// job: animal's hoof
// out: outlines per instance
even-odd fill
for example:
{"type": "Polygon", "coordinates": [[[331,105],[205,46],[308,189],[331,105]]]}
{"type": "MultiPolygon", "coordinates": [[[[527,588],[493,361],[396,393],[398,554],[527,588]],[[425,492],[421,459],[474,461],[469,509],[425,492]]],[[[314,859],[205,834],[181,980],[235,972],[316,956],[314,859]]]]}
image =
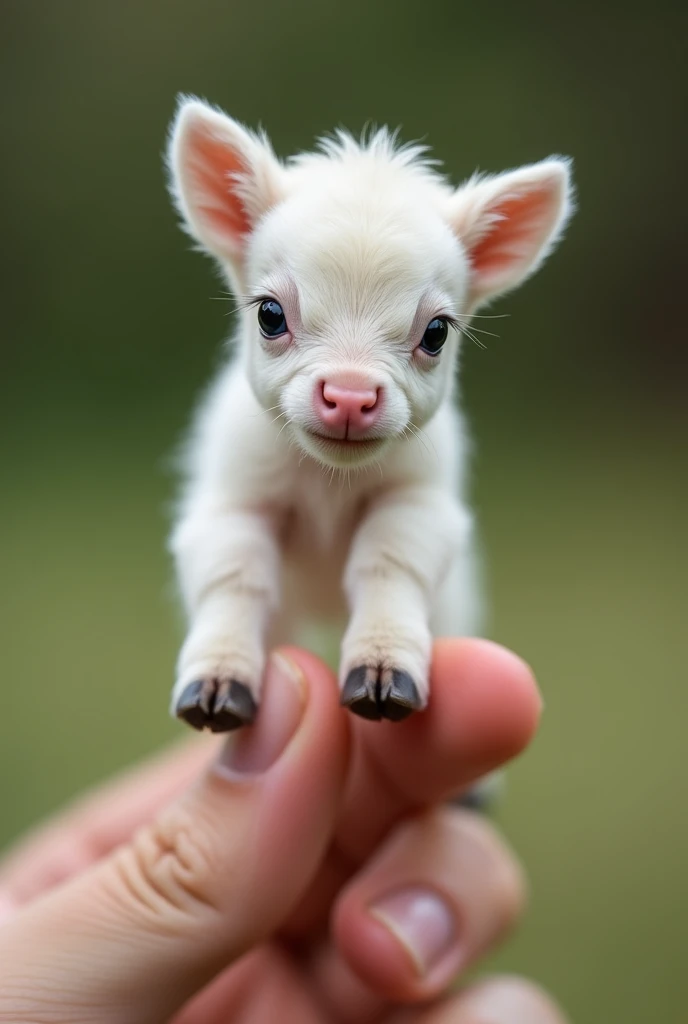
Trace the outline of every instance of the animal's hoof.
{"type": "Polygon", "coordinates": [[[422,709],[424,705],[416,685],[409,674],[400,670],[366,666],[361,666],[352,670],[348,675],[341,696],[341,703],[359,716],[372,720],[387,719],[393,721],[400,721],[408,717],[412,712],[422,709]]]}
{"type": "Polygon", "coordinates": [[[257,713],[257,705],[249,689],[246,685],[235,680],[209,679],[194,681],[186,686],[176,704],[175,715],[197,730],[206,729],[218,733],[231,731],[253,722],[257,713]]]}
{"type": "Polygon", "coordinates": [[[504,790],[504,776],[499,770],[479,779],[467,790],[449,800],[451,805],[486,814],[493,812],[500,801],[504,790]]]}

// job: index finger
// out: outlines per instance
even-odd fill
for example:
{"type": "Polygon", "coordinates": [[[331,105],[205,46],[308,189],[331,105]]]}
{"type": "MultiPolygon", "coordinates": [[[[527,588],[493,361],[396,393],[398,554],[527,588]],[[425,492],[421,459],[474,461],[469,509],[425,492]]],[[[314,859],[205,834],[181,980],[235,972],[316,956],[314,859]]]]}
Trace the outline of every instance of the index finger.
{"type": "Polygon", "coordinates": [[[398,723],[355,720],[353,760],[336,837],[338,848],[350,859],[359,864],[399,818],[416,808],[442,801],[520,753],[534,735],[543,705],[531,670],[519,657],[491,641],[470,639],[442,639],[435,643],[431,672],[431,698],[428,710],[398,723]]]}
{"type": "MultiPolygon", "coordinates": [[[[435,642],[431,672],[431,697],[428,709],[401,722],[373,722],[350,716],[352,740],[347,782],[329,853],[306,899],[297,907],[284,932],[300,938],[319,932],[342,885],[357,871],[399,820],[450,797],[515,756],[528,744],[536,728],[542,705],[532,672],[522,660],[504,648],[489,641],[473,639],[443,639],[435,642]]],[[[305,670],[312,655],[292,650],[305,670]]]]}

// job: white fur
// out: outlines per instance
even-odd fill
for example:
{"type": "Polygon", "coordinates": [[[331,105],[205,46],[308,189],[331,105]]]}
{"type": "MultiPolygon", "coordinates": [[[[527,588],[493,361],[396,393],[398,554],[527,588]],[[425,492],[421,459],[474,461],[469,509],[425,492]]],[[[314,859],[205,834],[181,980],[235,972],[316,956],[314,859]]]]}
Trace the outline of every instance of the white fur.
{"type": "Polygon", "coordinates": [[[479,601],[473,571],[472,519],[464,501],[465,433],[452,399],[460,333],[452,327],[442,355],[433,359],[416,348],[429,321],[437,316],[469,316],[480,304],[517,285],[537,267],[559,237],[572,208],[568,161],[554,158],[498,177],[475,179],[455,190],[438,174],[419,147],[399,147],[385,129],[360,144],[345,134],[321,142],[319,152],[279,163],[266,141],[197,99],[181,102],[169,142],[171,188],[186,229],[219,263],[238,300],[269,295],[283,304],[290,330],[287,339],[266,342],[259,331],[255,307],[241,309],[235,355],[220,374],[202,406],[188,452],[186,489],[171,543],[191,627],[180,654],[173,702],[191,680],[227,676],[245,682],[258,698],[268,644],[302,639],[307,625],[331,622],[343,630],[340,677],[363,663],[409,671],[426,701],[431,636],[471,634],[477,630],[479,601]],[[357,373],[385,392],[384,410],[370,446],[342,452],[313,437],[312,392],[318,381],[357,373]]]}

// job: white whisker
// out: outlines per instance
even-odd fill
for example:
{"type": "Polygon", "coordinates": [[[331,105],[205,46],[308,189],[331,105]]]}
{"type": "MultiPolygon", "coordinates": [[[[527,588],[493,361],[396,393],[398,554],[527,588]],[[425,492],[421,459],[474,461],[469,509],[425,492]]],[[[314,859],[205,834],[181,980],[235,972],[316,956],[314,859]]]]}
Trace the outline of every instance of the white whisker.
{"type": "Polygon", "coordinates": [[[455,318],[460,320],[463,319],[486,318],[492,319],[505,318],[512,316],[508,313],[500,314],[463,314],[459,313],[455,314],[455,318]]]}
{"type": "Polygon", "coordinates": [[[276,439],[278,441],[286,427],[290,425],[293,421],[290,417],[286,417],[285,422],[278,433],[276,439]]]}
{"type": "MultiPolygon", "coordinates": [[[[501,335],[476,327],[471,324],[469,329],[473,332],[486,335],[495,338],[499,338],[501,335]]],[[[466,329],[466,325],[462,324],[460,326],[460,330],[463,331],[466,329]]]]}
{"type": "Polygon", "coordinates": [[[414,435],[429,455],[430,451],[426,442],[426,441],[430,444],[433,453],[439,465],[439,456],[433,442],[426,432],[411,422],[409,426],[414,435]]]}
{"type": "Polygon", "coordinates": [[[487,346],[479,339],[472,333],[471,329],[464,325],[462,325],[461,332],[467,337],[476,345],[481,349],[485,350],[487,346]]]}
{"type": "Polygon", "coordinates": [[[277,410],[279,410],[277,418],[279,418],[284,415],[286,415],[282,409],[279,403],[271,407],[264,409],[260,409],[256,412],[251,414],[252,417],[256,417],[266,415],[277,410]]]}

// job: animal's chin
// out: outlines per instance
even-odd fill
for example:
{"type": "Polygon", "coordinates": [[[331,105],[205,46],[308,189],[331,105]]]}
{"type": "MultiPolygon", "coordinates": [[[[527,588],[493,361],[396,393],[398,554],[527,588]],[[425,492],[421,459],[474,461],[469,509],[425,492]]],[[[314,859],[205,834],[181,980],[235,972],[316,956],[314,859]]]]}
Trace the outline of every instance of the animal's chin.
{"type": "Polygon", "coordinates": [[[386,437],[355,440],[343,440],[330,438],[307,429],[299,428],[298,433],[298,439],[301,446],[309,455],[321,463],[331,468],[352,468],[366,465],[379,459],[381,453],[390,440],[386,437]]]}

